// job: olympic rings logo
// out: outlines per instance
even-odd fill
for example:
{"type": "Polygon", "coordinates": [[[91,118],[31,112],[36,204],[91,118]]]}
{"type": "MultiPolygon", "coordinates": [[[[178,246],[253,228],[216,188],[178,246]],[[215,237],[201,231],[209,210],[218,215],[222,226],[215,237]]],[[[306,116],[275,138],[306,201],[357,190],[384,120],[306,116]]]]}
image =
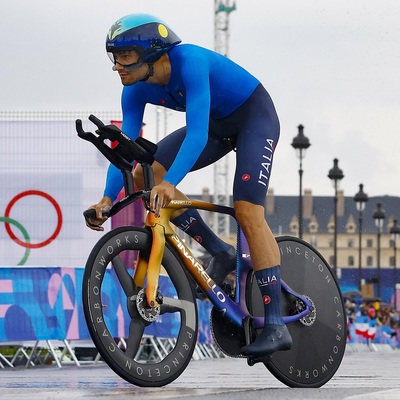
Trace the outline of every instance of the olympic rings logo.
{"type": "Polygon", "coordinates": [[[25,248],[25,253],[24,255],[17,265],[24,265],[29,257],[30,250],[44,247],[52,242],[59,234],[61,230],[63,220],[61,208],[55,199],[47,193],[37,190],[29,190],[20,193],[13,198],[8,204],[4,213],[4,217],[0,217],[0,222],[4,222],[6,231],[10,238],[19,245],[25,248]],[[57,216],[57,221],[55,231],[45,240],[38,243],[31,243],[30,237],[25,227],[21,223],[10,217],[10,213],[16,202],[25,197],[34,195],[41,197],[49,201],[55,209],[57,216]],[[13,233],[11,226],[12,225],[19,229],[22,234],[24,240],[21,240],[13,233]]]}

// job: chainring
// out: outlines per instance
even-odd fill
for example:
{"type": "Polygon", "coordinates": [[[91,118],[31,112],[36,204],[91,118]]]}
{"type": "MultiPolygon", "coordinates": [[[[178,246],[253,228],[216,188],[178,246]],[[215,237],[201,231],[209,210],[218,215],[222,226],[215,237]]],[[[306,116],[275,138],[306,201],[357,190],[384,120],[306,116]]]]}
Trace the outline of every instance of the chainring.
{"type": "Polygon", "coordinates": [[[243,357],[241,354],[241,349],[245,344],[245,333],[243,328],[238,326],[234,323],[225,318],[224,314],[219,312],[213,307],[211,311],[210,318],[210,324],[211,330],[214,340],[224,354],[231,357],[243,357]]]}

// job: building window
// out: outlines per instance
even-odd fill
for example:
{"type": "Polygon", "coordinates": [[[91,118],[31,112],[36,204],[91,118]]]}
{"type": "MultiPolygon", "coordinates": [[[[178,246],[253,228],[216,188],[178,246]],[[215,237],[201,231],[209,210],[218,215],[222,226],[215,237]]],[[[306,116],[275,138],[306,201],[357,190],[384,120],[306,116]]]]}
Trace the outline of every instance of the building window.
{"type": "Polygon", "coordinates": [[[370,267],[373,265],[373,258],[372,256],[368,256],[367,259],[367,266],[370,267]]]}
{"type": "Polygon", "coordinates": [[[294,218],[292,218],[292,220],[289,226],[290,231],[292,235],[297,235],[299,231],[299,225],[298,221],[294,218]]]}
{"type": "Polygon", "coordinates": [[[311,224],[309,224],[309,229],[310,233],[316,233],[318,232],[318,228],[317,224],[313,223],[311,224]]]}
{"type": "Polygon", "coordinates": [[[317,238],[314,234],[310,239],[310,243],[313,247],[317,247],[317,238]]]}
{"type": "Polygon", "coordinates": [[[354,223],[351,222],[347,224],[345,228],[346,228],[346,233],[354,233],[356,231],[356,227],[354,223]]]}
{"type": "Polygon", "coordinates": [[[367,248],[372,248],[373,246],[373,240],[371,239],[367,239],[367,248]]]}
{"type": "Polygon", "coordinates": [[[354,266],[354,258],[353,256],[349,256],[348,259],[348,266],[354,266]]]}
{"type": "Polygon", "coordinates": [[[354,246],[354,240],[353,239],[349,239],[348,242],[348,246],[349,248],[353,248],[354,246]]]}
{"type": "Polygon", "coordinates": [[[334,240],[333,239],[329,239],[329,247],[333,248],[334,246],[334,240]]]}
{"type": "Polygon", "coordinates": [[[312,215],[310,222],[308,226],[309,228],[309,232],[312,233],[318,233],[319,226],[316,218],[315,215],[312,215]]]}
{"type": "Polygon", "coordinates": [[[329,258],[329,263],[331,266],[334,265],[334,255],[331,255],[329,258]]]}

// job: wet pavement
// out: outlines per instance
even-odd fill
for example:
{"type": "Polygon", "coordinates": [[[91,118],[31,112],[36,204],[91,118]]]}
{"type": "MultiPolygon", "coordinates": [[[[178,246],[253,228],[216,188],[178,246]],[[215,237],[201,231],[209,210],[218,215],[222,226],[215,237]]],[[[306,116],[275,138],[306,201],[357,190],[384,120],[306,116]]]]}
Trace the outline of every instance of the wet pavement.
{"type": "Polygon", "coordinates": [[[102,362],[96,365],[91,364],[80,366],[68,365],[58,368],[54,365],[30,367],[26,369],[22,367],[0,369],[0,399],[15,400],[77,399],[90,400],[115,399],[119,400],[132,399],[192,399],[206,396],[212,399],[254,399],[256,395],[261,398],[286,399],[337,399],[359,400],[400,399],[400,350],[391,350],[378,352],[364,351],[346,353],[341,366],[334,377],[323,388],[313,389],[294,389],[288,388],[271,375],[263,365],[259,364],[249,368],[244,359],[211,359],[192,361],[184,373],[174,382],[162,388],[140,388],[124,381],[102,362]]]}

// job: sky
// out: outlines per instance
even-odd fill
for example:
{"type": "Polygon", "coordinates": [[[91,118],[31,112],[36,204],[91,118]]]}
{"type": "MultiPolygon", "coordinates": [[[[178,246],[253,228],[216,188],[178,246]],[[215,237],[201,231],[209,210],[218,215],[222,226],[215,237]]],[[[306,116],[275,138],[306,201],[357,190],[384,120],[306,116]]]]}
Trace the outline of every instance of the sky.
{"type": "MultiPolygon", "coordinates": [[[[311,190],[315,196],[333,195],[333,186],[327,176],[336,157],[345,176],[340,185],[346,196],[353,196],[362,182],[368,196],[392,195],[400,196],[399,178],[400,174],[400,0],[335,0],[236,0],[237,9],[230,14],[229,57],[260,79],[273,98],[281,123],[281,137],[276,151],[270,186],[276,195],[297,195],[299,190],[299,160],[291,145],[299,124],[304,125],[304,133],[312,143],[303,161],[303,188],[311,190]]],[[[0,36],[2,40],[0,70],[0,110],[119,110],[121,85],[105,52],[104,45],[106,33],[115,20],[125,15],[137,12],[151,13],[163,19],[184,42],[193,43],[214,49],[214,0],[208,0],[67,0],[0,0],[0,36]]],[[[157,110],[149,105],[145,115],[145,136],[153,140],[183,125],[185,116],[172,111],[160,114],[157,124],[157,110]]],[[[213,188],[213,166],[190,175],[180,184],[180,189],[189,194],[198,193],[205,187],[213,188]]],[[[234,155],[230,159],[230,182],[234,171],[234,155]]]]}

